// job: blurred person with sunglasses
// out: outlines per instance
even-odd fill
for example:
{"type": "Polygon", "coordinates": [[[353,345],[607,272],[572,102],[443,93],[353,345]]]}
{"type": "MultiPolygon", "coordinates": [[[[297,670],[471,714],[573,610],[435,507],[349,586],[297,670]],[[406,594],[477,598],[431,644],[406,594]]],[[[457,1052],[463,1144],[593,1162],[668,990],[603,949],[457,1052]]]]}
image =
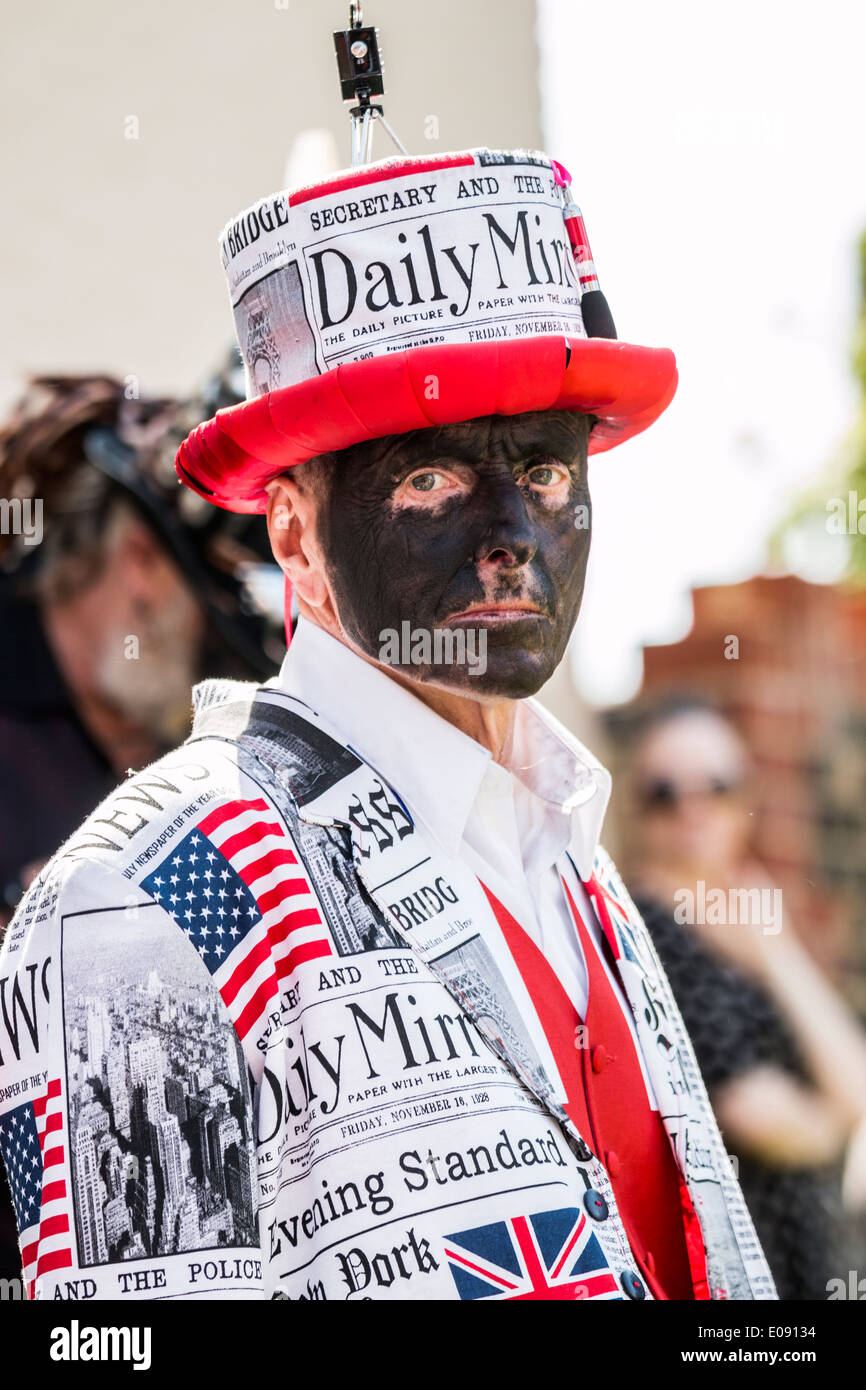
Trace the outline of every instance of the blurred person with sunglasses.
{"type": "Polygon", "coordinates": [[[627,880],[674,989],[728,1149],[737,1156],[739,1179],[782,1299],[824,1299],[847,1268],[845,1220],[839,1186],[850,1213],[866,1206],[866,1035],[799,939],[789,906],[753,852],[754,800],[748,751],[729,721],[707,701],[676,695],[636,714],[629,734],[633,856],[627,880]]]}

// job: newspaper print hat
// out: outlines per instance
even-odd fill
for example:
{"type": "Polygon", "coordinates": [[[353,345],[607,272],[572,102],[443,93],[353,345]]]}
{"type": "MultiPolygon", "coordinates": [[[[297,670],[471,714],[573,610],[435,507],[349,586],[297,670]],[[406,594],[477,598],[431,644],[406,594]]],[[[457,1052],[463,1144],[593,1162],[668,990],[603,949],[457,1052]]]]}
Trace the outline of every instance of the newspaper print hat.
{"type": "Polygon", "coordinates": [[[652,424],[674,397],[677,375],[673,352],[588,335],[581,310],[581,296],[598,285],[591,262],[577,261],[565,221],[562,167],[540,152],[479,150],[425,158],[394,158],[348,170],[322,182],[264,198],[225,227],[220,245],[246,377],[247,401],[220,411],[192,431],[176,454],[179,479],[213,504],[235,512],[265,512],[268,482],[297,463],[377,437],[492,415],[563,409],[595,414],[589,453],[609,449],[652,424]]]}

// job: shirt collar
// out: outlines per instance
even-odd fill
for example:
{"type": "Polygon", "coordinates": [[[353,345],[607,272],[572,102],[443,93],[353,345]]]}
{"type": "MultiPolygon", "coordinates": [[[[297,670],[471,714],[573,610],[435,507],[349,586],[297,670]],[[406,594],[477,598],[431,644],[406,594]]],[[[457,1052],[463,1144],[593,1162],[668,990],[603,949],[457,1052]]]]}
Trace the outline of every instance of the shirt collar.
{"type": "MultiPolygon", "coordinates": [[[[270,684],[309,705],[351,749],[390,783],[449,855],[456,858],[472,808],[485,775],[501,773],[487,749],[443,719],[398,682],[309,621],[300,619],[279,675],[270,684]]],[[[537,700],[519,702],[512,760],[508,769],[540,801],[559,825],[566,818],[561,848],[570,850],[582,879],[589,878],[611,787],[610,773],[537,700]]]]}

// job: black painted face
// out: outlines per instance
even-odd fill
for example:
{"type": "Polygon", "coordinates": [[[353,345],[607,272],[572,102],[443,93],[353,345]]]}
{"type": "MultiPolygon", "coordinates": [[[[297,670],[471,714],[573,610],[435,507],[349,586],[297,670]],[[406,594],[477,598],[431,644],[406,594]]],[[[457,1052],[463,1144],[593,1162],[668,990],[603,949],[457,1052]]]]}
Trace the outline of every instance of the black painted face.
{"type": "Polygon", "coordinates": [[[580,609],[591,534],[586,450],[592,418],[569,412],[537,412],[511,417],[498,416],[371,441],[336,457],[327,498],[319,510],[320,535],[341,623],[349,639],[368,656],[413,678],[478,698],[518,698],[534,694],[552,674],[562,657],[580,609]]]}

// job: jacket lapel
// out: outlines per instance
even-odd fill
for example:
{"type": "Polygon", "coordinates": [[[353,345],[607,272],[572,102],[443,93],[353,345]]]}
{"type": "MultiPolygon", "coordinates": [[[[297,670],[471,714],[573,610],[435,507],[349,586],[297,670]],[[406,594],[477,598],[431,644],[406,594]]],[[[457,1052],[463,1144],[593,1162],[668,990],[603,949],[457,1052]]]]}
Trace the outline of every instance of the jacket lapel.
{"type": "Polygon", "coordinates": [[[772,1299],[776,1296],[773,1282],[718,1128],[695,1056],[666,976],[648,932],[606,852],[599,850],[592,879],[586,885],[601,925],[613,950],[620,978],[633,1012],[639,1041],[661,1115],[701,1224],[706,1250],[710,1284],[715,1297],[772,1299]]]}
{"type": "Polygon", "coordinates": [[[679,1045],[681,1028],[651,949],[648,936],[636,913],[632,916],[609,876],[605,861],[599,855],[592,878],[585,885],[616,962],[617,970],[633,1013],[636,1030],[654,1094],[681,1172],[690,1183],[713,1180],[712,1158],[703,1132],[704,1118],[693,1102],[695,1077],[690,1084],[686,1074],[688,1067],[679,1045]]]}

